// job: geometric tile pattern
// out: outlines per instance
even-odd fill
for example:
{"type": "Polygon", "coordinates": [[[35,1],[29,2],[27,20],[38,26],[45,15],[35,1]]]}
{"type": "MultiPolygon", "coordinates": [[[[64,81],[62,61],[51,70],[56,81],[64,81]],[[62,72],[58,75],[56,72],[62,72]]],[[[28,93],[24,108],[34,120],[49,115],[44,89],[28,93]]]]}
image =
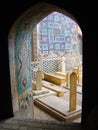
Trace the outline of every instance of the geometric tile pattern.
{"type": "Polygon", "coordinates": [[[43,19],[38,23],[39,29],[38,36],[39,40],[39,44],[41,51],[41,52],[43,55],[45,57],[52,54],[57,54],[55,55],[60,56],[60,54],[64,55],[67,54],[72,51],[72,52],[76,53],[77,49],[77,46],[76,46],[78,38],[77,31],[77,26],[78,26],[73,20],[66,16],[62,14],[57,12],[53,12],[43,19]]]}
{"type": "MultiPolygon", "coordinates": [[[[60,71],[62,70],[61,61],[61,59],[60,58],[56,59],[58,58],[53,59],[49,59],[43,58],[43,60],[42,71],[45,72],[50,73],[60,71]]],[[[77,57],[73,57],[75,56],[69,58],[68,56],[68,58],[66,57],[65,65],[65,69],[66,71],[70,70],[75,67],[76,67],[80,64],[82,64],[79,62],[83,60],[81,59],[80,59],[77,57]]],[[[38,62],[32,62],[31,66],[32,74],[32,78],[33,80],[36,76],[36,73],[39,67],[40,63],[38,62]]]]}
{"type": "Polygon", "coordinates": [[[32,78],[33,80],[36,76],[36,72],[38,71],[39,66],[39,62],[33,62],[31,64],[31,68],[32,78]]]}
{"type": "Polygon", "coordinates": [[[54,60],[48,59],[50,60],[44,60],[43,63],[43,72],[48,72],[46,73],[52,72],[61,71],[61,61],[59,60],[54,60]]]}
{"type": "MultiPolygon", "coordinates": [[[[44,58],[43,63],[42,68],[43,66],[42,70],[43,68],[43,72],[47,72],[48,73],[52,72],[61,71],[61,64],[59,63],[61,63],[60,59],[54,59],[56,60],[47,59],[49,60],[45,59],[44,58]]],[[[32,62],[31,66],[32,74],[32,78],[33,80],[36,76],[36,71],[37,71],[39,67],[39,63],[37,62],[32,62]]]]}

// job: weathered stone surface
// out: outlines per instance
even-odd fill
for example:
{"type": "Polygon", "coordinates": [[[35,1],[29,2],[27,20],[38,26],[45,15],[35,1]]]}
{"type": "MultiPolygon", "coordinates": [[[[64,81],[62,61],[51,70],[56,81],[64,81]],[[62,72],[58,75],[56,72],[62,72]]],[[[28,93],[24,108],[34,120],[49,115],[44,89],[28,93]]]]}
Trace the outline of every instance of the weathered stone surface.
{"type": "Polygon", "coordinates": [[[70,100],[69,111],[77,110],[76,109],[76,104],[77,106],[76,102],[76,98],[77,90],[76,86],[77,78],[76,73],[73,72],[70,76],[70,100]]]}
{"type": "Polygon", "coordinates": [[[39,69],[36,73],[36,90],[41,90],[42,84],[41,86],[42,77],[42,73],[39,69]]]}

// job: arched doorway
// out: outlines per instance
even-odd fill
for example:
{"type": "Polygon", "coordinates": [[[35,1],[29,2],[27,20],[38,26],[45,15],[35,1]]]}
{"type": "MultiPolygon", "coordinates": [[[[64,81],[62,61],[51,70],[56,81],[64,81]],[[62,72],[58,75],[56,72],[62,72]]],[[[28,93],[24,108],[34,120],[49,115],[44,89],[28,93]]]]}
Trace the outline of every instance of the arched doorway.
{"type": "Polygon", "coordinates": [[[57,11],[70,17],[72,17],[71,15],[62,9],[58,8],[57,6],[45,3],[37,3],[39,4],[35,5],[25,12],[19,17],[12,27],[9,34],[9,51],[10,67],[11,85],[12,96],[13,108],[14,114],[18,114],[18,117],[29,118],[33,116],[32,95],[32,85],[31,68],[31,49],[30,51],[31,43],[31,39],[32,31],[39,21],[45,17],[49,14],[54,11],[57,11]]]}

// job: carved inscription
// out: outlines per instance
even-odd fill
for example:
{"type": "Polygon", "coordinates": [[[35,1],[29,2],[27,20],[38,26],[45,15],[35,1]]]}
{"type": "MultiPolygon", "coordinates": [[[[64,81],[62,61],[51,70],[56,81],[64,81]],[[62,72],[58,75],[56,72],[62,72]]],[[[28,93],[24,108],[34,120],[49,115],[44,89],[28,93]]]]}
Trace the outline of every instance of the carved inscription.
{"type": "Polygon", "coordinates": [[[76,73],[73,72],[70,76],[70,101],[69,105],[70,103],[69,110],[70,111],[76,110],[76,100],[77,94],[76,96],[77,92],[77,87],[76,86],[77,82],[77,78],[76,73]]]}

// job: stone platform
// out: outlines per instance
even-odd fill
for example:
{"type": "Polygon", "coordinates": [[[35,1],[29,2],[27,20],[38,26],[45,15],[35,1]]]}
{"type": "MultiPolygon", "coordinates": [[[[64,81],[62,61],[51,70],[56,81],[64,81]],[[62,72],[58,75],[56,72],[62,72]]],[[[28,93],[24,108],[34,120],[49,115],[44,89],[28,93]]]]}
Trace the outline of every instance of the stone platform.
{"type": "Polygon", "coordinates": [[[33,90],[33,98],[34,100],[38,98],[45,97],[49,95],[57,95],[56,92],[53,91],[43,87],[42,86],[41,90],[33,90]]]}
{"type": "Polygon", "coordinates": [[[34,96],[45,94],[50,92],[48,91],[50,90],[41,88],[41,90],[33,90],[33,96],[34,96]]]}
{"type": "Polygon", "coordinates": [[[81,107],[77,105],[77,106],[76,110],[69,112],[69,101],[65,100],[60,98],[55,95],[49,95],[45,97],[37,98],[34,102],[35,104],[45,111],[49,113],[60,120],[67,122],[73,121],[73,120],[78,118],[81,117],[81,107]]]}
{"type": "Polygon", "coordinates": [[[43,80],[42,82],[42,86],[57,93],[57,96],[60,97],[64,96],[64,94],[66,91],[63,87],[55,85],[56,84],[50,83],[48,82],[43,80]]]}
{"type": "Polygon", "coordinates": [[[52,73],[44,73],[44,80],[48,81],[49,82],[53,83],[57,85],[60,85],[65,83],[65,77],[58,75],[56,75],[52,73]]]}

